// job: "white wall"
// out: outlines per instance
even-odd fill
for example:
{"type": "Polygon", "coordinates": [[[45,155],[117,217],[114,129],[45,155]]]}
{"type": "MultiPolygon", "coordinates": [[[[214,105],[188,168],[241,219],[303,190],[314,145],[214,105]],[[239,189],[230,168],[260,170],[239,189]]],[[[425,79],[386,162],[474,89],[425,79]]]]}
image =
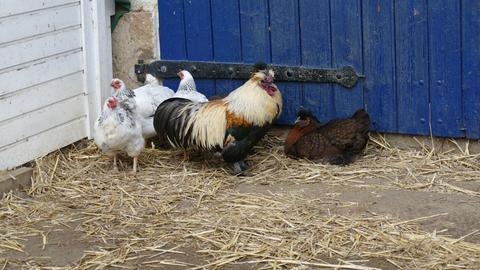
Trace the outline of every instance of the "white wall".
{"type": "Polygon", "coordinates": [[[0,113],[0,170],[15,167],[90,135],[92,119],[96,118],[101,107],[101,100],[108,90],[111,77],[111,60],[109,16],[113,9],[110,0],[0,0],[0,113]]]}

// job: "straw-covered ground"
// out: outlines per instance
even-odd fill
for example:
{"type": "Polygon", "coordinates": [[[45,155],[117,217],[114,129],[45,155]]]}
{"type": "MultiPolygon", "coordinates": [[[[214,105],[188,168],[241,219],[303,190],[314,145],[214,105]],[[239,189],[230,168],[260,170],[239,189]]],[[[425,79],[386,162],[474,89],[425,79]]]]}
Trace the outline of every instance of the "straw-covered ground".
{"type": "Polygon", "coordinates": [[[192,157],[192,161],[184,162],[180,151],[146,149],[140,159],[140,171],[134,179],[125,173],[131,167],[131,160],[123,156],[120,173],[111,173],[111,159],[100,154],[92,142],[70,146],[35,161],[34,185],[27,191],[7,194],[0,202],[0,269],[168,269],[395,269],[480,269],[480,206],[479,155],[470,154],[466,145],[459,145],[457,151],[438,153],[426,147],[421,150],[400,150],[390,146],[381,135],[373,135],[364,156],[353,164],[345,167],[318,164],[284,157],[281,139],[270,134],[255,150],[249,160],[254,177],[231,177],[228,166],[211,156],[192,157]]]}

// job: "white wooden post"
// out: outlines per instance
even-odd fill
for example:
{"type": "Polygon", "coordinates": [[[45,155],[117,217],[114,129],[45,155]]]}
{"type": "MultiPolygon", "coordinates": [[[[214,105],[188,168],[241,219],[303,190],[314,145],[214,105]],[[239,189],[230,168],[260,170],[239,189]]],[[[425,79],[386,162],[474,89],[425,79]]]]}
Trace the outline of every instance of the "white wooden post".
{"type": "Polygon", "coordinates": [[[114,14],[114,0],[81,0],[82,10],[83,41],[84,61],[84,76],[87,98],[88,124],[89,138],[91,138],[94,123],[101,110],[103,101],[111,94],[110,86],[110,82],[112,78],[112,56],[111,35],[110,16],[114,14]]]}

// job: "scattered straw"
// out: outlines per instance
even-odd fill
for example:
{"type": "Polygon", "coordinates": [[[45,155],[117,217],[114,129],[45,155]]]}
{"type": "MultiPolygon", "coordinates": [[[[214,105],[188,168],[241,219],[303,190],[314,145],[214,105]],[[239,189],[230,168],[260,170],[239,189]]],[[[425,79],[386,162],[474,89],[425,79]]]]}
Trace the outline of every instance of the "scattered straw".
{"type": "Polygon", "coordinates": [[[250,265],[257,269],[302,269],[319,268],[342,269],[373,269],[384,268],[417,269],[477,269],[480,264],[480,244],[465,242],[467,237],[478,234],[478,230],[456,239],[420,230],[417,222],[445,214],[416,218],[404,221],[372,213],[345,215],[336,210],[351,207],[352,203],[335,200],[336,192],[328,193],[314,198],[287,191],[269,192],[241,190],[243,186],[264,184],[274,188],[282,184],[299,184],[320,183],[332,186],[353,186],[378,189],[400,189],[462,194],[478,198],[479,192],[457,186],[456,181],[477,181],[480,168],[477,155],[470,154],[467,146],[458,154],[451,152],[439,153],[424,145],[421,151],[396,149],[389,144],[383,136],[375,135],[367,148],[364,156],[352,165],[341,167],[289,159],[283,155],[281,143],[278,138],[270,136],[260,145],[249,159],[254,176],[242,178],[229,175],[230,168],[212,157],[196,157],[190,162],[181,162],[182,151],[172,151],[147,149],[140,157],[140,171],[136,178],[127,178],[126,171],[131,167],[131,159],[121,158],[121,173],[111,173],[112,160],[100,154],[91,141],[84,150],[72,147],[58,151],[35,161],[35,174],[33,184],[26,197],[10,192],[0,203],[0,253],[8,254],[1,261],[0,270],[13,266],[26,266],[32,268],[49,265],[47,258],[31,257],[24,252],[28,238],[39,237],[41,249],[48,249],[56,231],[68,231],[79,234],[78,240],[90,243],[82,258],[63,269],[102,269],[110,267],[132,269],[147,267],[158,268],[169,266],[199,269],[232,268],[239,264],[250,265]]]}

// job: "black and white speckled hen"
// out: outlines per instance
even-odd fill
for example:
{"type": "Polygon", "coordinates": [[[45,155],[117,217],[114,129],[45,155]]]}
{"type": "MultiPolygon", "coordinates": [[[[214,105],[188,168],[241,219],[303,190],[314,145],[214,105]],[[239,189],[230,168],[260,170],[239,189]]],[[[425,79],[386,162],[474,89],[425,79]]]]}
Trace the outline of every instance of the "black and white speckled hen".
{"type": "Polygon", "coordinates": [[[369,139],[368,133],[371,122],[368,113],[362,109],[356,111],[350,118],[338,119],[334,119],[323,125],[321,125],[317,118],[308,110],[302,108],[298,113],[298,118],[288,135],[284,145],[284,149],[287,156],[297,158],[303,158],[316,161],[325,161],[331,164],[341,165],[345,165],[355,161],[364,150],[369,139]]]}
{"type": "Polygon", "coordinates": [[[104,109],[96,121],[94,128],[94,141],[101,150],[108,155],[113,156],[114,162],[114,171],[118,171],[117,162],[117,153],[126,152],[129,156],[133,158],[133,168],[131,174],[137,173],[137,157],[144,148],[144,139],[142,135],[142,127],[139,115],[138,115],[134,92],[126,88],[116,92],[116,94],[105,101],[104,109]]]}

